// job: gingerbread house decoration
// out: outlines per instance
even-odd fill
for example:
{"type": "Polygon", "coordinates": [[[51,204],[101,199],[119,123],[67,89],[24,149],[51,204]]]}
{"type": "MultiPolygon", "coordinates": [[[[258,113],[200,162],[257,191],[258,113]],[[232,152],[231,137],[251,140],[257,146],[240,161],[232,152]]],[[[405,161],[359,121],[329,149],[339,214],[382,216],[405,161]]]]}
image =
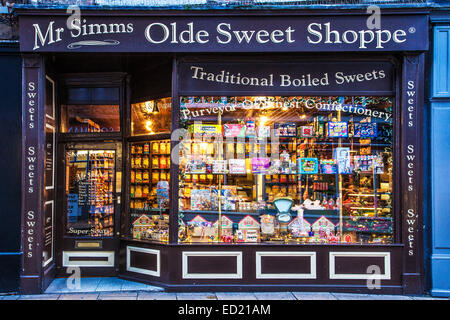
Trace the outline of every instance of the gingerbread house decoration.
{"type": "Polygon", "coordinates": [[[207,242],[212,238],[210,237],[215,237],[216,232],[214,226],[208,226],[208,221],[201,216],[197,215],[187,224],[189,224],[193,226],[193,230],[191,234],[191,240],[194,242],[207,242]]]}
{"type": "MultiPolygon", "coordinates": [[[[233,231],[232,227],[233,225],[233,221],[225,215],[222,215],[221,220],[222,220],[221,229],[222,227],[221,234],[222,235],[233,236],[233,231]]],[[[218,221],[220,220],[216,220],[213,225],[217,231],[217,235],[218,233],[218,221]]]]}
{"type": "Polygon", "coordinates": [[[202,217],[203,216],[197,215],[188,223],[193,224],[197,224],[205,222],[206,224],[207,220],[202,217]]]}
{"type": "Polygon", "coordinates": [[[249,215],[248,215],[242,219],[239,223],[238,225],[238,229],[242,232],[243,238],[243,242],[259,242],[260,240],[260,226],[259,222],[249,215]]]}
{"type": "Polygon", "coordinates": [[[147,215],[143,214],[132,223],[133,227],[133,238],[136,239],[141,239],[146,237],[147,230],[149,230],[153,225],[152,221],[147,215]]]}
{"type": "Polygon", "coordinates": [[[325,232],[326,230],[333,231],[333,233],[335,229],[335,225],[328,219],[324,216],[322,216],[312,224],[312,231],[314,231],[314,233],[318,233],[320,230],[324,230],[325,232]]]}
{"type": "Polygon", "coordinates": [[[308,237],[311,230],[311,225],[308,221],[303,218],[296,217],[296,218],[291,221],[288,225],[288,229],[290,230],[293,237],[308,237]]]}

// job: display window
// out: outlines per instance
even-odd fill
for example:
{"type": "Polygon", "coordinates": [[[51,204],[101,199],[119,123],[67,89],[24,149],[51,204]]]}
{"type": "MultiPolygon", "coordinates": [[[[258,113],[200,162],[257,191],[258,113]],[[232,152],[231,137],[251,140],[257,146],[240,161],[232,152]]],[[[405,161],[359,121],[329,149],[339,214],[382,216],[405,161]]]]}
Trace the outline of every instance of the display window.
{"type": "Polygon", "coordinates": [[[131,164],[129,180],[130,189],[129,200],[129,204],[132,238],[138,240],[151,240],[164,242],[168,242],[169,214],[170,151],[170,140],[152,140],[134,143],[131,143],[130,150],[130,156],[131,164]]]}
{"type": "Polygon", "coordinates": [[[257,243],[261,242],[280,243],[393,243],[393,98],[376,96],[341,96],[241,97],[187,96],[180,99],[180,125],[185,133],[179,147],[179,243],[257,243]]]}
{"type": "Polygon", "coordinates": [[[129,173],[128,177],[129,193],[128,207],[130,219],[130,238],[137,240],[147,240],[165,243],[169,242],[169,193],[171,154],[170,134],[171,130],[171,97],[133,103],[131,107],[131,134],[134,140],[129,142],[129,173]]]}
{"type": "Polygon", "coordinates": [[[166,133],[170,133],[171,127],[171,98],[163,98],[161,99],[151,100],[143,102],[137,103],[131,105],[131,135],[148,135],[166,133]]]}

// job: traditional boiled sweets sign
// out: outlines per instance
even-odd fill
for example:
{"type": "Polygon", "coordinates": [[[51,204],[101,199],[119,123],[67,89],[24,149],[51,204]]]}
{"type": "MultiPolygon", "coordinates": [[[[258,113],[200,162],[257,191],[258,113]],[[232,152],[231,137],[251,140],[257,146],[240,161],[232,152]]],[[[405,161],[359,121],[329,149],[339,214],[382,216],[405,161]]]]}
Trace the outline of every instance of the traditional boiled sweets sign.
{"type": "MultiPolygon", "coordinates": [[[[282,94],[321,93],[328,95],[343,95],[358,92],[370,92],[375,94],[386,95],[393,94],[393,65],[386,61],[359,62],[342,61],[338,62],[324,61],[313,63],[301,60],[294,62],[269,62],[259,63],[254,61],[228,62],[222,60],[218,62],[184,62],[179,64],[179,86],[182,94],[215,94],[233,91],[244,91],[249,94],[259,94],[264,93],[269,94],[278,93],[282,94]]],[[[293,104],[290,108],[296,108],[293,104]]]]}
{"type": "Polygon", "coordinates": [[[154,11],[136,16],[125,14],[115,15],[110,11],[81,12],[80,16],[61,13],[45,15],[21,14],[27,9],[19,10],[20,36],[20,51],[39,52],[226,52],[276,52],[371,51],[411,51],[428,49],[428,21],[426,15],[414,14],[405,14],[397,15],[387,12],[382,15],[382,29],[368,29],[367,22],[371,16],[367,13],[324,16],[312,15],[305,13],[294,12],[289,15],[274,13],[262,16],[257,12],[247,11],[240,16],[227,14],[217,15],[217,11],[209,17],[208,12],[187,12],[175,15],[157,16],[154,11]]]}

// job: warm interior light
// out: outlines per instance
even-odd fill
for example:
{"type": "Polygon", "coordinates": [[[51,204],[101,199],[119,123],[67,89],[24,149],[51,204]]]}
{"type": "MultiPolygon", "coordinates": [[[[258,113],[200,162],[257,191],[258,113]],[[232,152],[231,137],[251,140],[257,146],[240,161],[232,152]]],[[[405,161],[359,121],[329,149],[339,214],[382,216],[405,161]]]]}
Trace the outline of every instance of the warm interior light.
{"type": "Polygon", "coordinates": [[[152,127],[151,129],[152,122],[151,120],[147,120],[145,126],[146,130],[150,132],[151,134],[152,132],[152,127]]]}
{"type": "Polygon", "coordinates": [[[205,152],[207,150],[208,144],[206,143],[201,143],[200,146],[202,151],[205,152]]]}
{"type": "Polygon", "coordinates": [[[265,122],[266,123],[268,119],[266,116],[262,116],[260,119],[260,125],[263,126],[264,126],[265,122]]]}

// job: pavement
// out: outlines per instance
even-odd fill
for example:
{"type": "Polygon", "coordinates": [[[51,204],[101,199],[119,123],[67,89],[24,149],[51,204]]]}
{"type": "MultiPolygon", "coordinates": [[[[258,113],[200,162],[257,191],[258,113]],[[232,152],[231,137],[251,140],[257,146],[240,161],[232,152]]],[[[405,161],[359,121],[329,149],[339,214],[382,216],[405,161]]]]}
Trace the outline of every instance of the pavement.
{"type": "Polygon", "coordinates": [[[78,282],[65,279],[55,279],[43,294],[34,295],[0,294],[0,300],[449,300],[449,298],[442,298],[426,296],[414,296],[392,295],[336,293],[328,292],[165,292],[163,288],[130,281],[117,278],[83,278],[78,282]]]}

